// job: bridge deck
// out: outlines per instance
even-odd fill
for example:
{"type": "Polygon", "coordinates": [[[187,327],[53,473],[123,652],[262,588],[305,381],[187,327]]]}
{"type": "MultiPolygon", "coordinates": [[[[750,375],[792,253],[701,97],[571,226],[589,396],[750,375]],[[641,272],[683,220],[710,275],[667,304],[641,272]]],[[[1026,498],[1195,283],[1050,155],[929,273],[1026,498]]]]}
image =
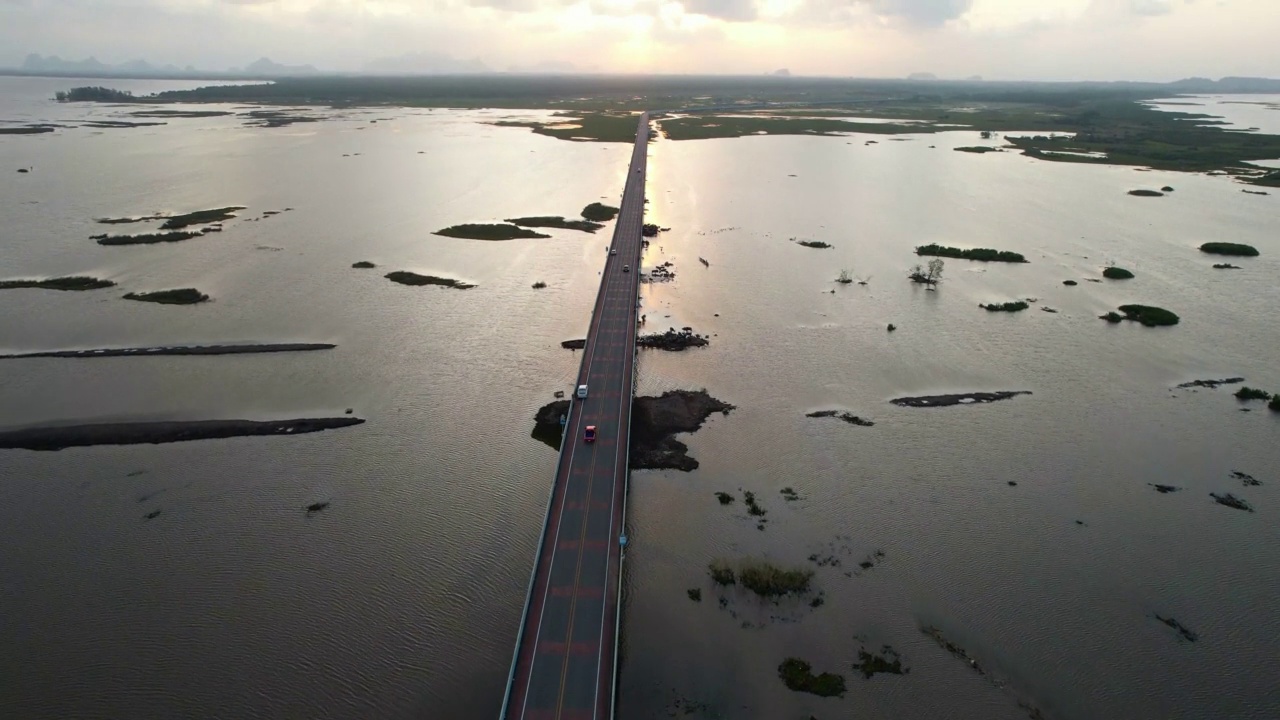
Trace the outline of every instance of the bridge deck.
{"type": "Polygon", "coordinates": [[[515,656],[502,720],[608,720],[613,715],[620,585],[621,547],[628,466],[629,425],[633,387],[639,268],[648,136],[648,114],[642,114],[611,246],[618,253],[607,257],[584,351],[578,383],[590,386],[586,400],[573,399],[549,510],[515,656]],[[582,440],[586,425],[596,425],[599,438],[592,444],[582,440]]]}

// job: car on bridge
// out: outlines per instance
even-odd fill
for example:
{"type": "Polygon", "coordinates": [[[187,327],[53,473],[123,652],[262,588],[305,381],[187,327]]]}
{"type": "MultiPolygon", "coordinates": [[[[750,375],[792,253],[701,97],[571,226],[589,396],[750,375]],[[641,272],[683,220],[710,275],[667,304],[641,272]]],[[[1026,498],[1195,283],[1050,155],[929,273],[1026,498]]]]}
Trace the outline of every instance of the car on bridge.
{"type": "Polygon", "coordinates": [[[589,443],[593,443],[597,437],[597,427],[593,425],[590,425],[586,427],[584,434],[584,442],[589,443]]]}
{"type": "Polygon", "coordinates": [[[623,272],[629,272],[629,265],[624,265],[623,268],[623,272]]]}

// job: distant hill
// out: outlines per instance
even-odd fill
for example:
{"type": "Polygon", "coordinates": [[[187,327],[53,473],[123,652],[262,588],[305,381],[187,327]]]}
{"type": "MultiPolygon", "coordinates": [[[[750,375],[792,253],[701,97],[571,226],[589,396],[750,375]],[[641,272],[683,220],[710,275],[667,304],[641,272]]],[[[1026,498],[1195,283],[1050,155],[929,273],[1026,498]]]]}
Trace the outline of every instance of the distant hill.
{"type": "Polygon", "coordinates": [[[291,77],[320,74],[317,69],[310,65],[293,66],[276,63],[264,57],[242,68],[232,68],[227,71],[201,71],[189,65],[181,68],[172,64],[156,65],[140,58],[114,65],[102,62],[93,57],[82,60],[65,60],[56,55],[44,56],[34,53],[26,56],[21,67],[17,69],[20,74],[40,75],[98,77],[137,77],[141,78],[178,77],[208,78],[217,77],[248,78],[291,77]]]}
{"type": "Polygon", "coordinates": [[[1170,87],[1182,92],[1237,93],[1280,93],[1280,79],[1245,77],[1225,77],[1216,81],[1206,78],[1194,77],[1184,79],[1169,83],[1170,87]]]}
{"type": "Polygon", "coordinates": [[[309,64],[292,66],[273,62],[269,58],[263,57],[246,66],[243,70],[236,68],[231,68],[227,71],[234,74],[242,73],[251,76],[277,77],[284,76],[315,75],[320,73],[316,68],[309,64]]]}
{"type": "MultiPolygon", "coordinates": [[[[439,53],[421,52],[376,59],[366,64],[364,68],[364,73],[383,75],[461,74],[484,73],[491,72],[490,68],[479,59],[463,60],[439,53]]],[[[571,72],[573,67],[566,64],[555,71],[571,72]]]]}

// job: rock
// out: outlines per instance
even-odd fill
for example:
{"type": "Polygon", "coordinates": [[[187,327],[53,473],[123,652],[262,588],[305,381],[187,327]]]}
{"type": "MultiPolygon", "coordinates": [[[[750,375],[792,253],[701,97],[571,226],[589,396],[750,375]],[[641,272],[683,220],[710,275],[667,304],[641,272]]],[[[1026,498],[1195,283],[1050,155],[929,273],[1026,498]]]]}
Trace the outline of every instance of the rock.
{"type": "Polygon", "coordinates": [[[659,333],[640,336],[636,342],[638,347],[678,352],[691,347],[703,347],[709,345],[709,339],[692,332],[691,328],[686,327],[679,331],[670,329],[664,333],[659,333]]]}
{"type": "Polygon", "coordinates": [[[306,512],[309,514],[313,514],[324,510],[330,505],[330,501],[323,501],[317,502],[311,504],[306,507],[306,512]]]}
{"type": "Polygon", "coordinates": [[[1069,286],[1074,286],[1078,285],[1078,282],[1074,280],[1064,280],[1062,285],[1069,286]]]}
{"type": "Polygon", "coordinates": [[[695,432],[715,411],[727,415],[736,407],[712,397],[704,390],[694,391],[676,390],[667,392],[659,397],[636,397],[632,405],[631,434],[632,438],[630,462],[631,469],[673,469],[687,471],[698,468],[698,461],[687,454],[688,447],[673,438],[676,433],[695,432]]]}
{"type": "Polygon", "coordinates": [[[570,407],[570,400],[564,398],[545,405],[538,410],[535,415],[535,425],[530,437],[545,443],[557,450],[560,448],[563,429],[560,423],[560,418],[568,414],[570,407]]]}
{"type": "Polygon", "coordinates": [[[887,331],[889,332],[893,332],[896,330],[896,326],[892,323],[889,323],[887,327],[887,331]]]}
{"type": "Polygon", "coordinates": [[[1001,391],[997,392],[982,392],[948,395],[896,398],[890,401],[893,404],[908,407],[944,407],[965,404],[982,404],[1005,400],[1021,395],[1031,395],[1031,391],[1001,391]]]}
{"type": "Polygon", "coordinates": [[[1165,186],[1161,188],[1161,191],[1165,193],[1170,193],[1174,192],[1174,188],[1170,186],[1165,186]]]}
{"type": "Polygon", "coordinates": [[[1151,483],[1147,483],[1158,492],[1162,494],[1166,494],[1179,491],[1181,488],[1176,486],[1151,483]]]}
{"type": "Polygon", "coordinates": [[[561,344],[562,348],[575,350],[578,349],[585,349],[586,339],[572,339],[570,340],[562,341],[561,344]]]}

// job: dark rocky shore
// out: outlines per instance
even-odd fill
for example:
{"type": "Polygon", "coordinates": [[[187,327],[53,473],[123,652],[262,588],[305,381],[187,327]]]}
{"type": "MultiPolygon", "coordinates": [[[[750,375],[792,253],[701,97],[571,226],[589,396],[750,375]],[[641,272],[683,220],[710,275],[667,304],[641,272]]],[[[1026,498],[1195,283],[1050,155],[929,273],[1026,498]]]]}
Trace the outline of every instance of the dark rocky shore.
{"type": "MultiPolygon", "coordinates": [[[[630,465],[631,469],[672,469],[688,471],[698,468],[699,462],[688,455],[688,447],[674,438],[675,434],[696,431],[715,411],[727,415],[735,407],[712,397],[704,390],[697,391],[677,390],[665,392],[661,397],[636,397],[632,404],[630,465]]],[[[557,400],[537,410],[532,437],[556,449],[560,447],[562,431],[559,420],[570,408],[570,400],[557,400]]]]}
{"type": "Polygon", "coordinates": [[[188,346],[168,346],[133,348],[116,348],[81,350],[47,351],[16,354],[0,354],[0,359],[43,358],[72,358],[195,355],[220,355],[312,351],[333,349],[337,345],[326,343],[277,343],[275,344],[251,344],[188,346]]]}
{"type": "Polygon", "coordinates": [[[247,436],[301,434],[345,427],[365,423],[363,419],[350,417],[261,421],[239,420],[172,421],[96,424],[21,429],[0,432],[0,449],[23,449],[41,451],[55,451],[67,448],[104,445],[154,444],[247,436]]]}
{"type": "Polygon", "coordinates": [[[895,398],[889,402],[893,404],[906,407],[944,407],[965,404],[982,404],[1005,400],[1021,395],[1031,395],[1031,391],[1001,391],[997,392],[982,392],[948,395],[895,398]]]}

